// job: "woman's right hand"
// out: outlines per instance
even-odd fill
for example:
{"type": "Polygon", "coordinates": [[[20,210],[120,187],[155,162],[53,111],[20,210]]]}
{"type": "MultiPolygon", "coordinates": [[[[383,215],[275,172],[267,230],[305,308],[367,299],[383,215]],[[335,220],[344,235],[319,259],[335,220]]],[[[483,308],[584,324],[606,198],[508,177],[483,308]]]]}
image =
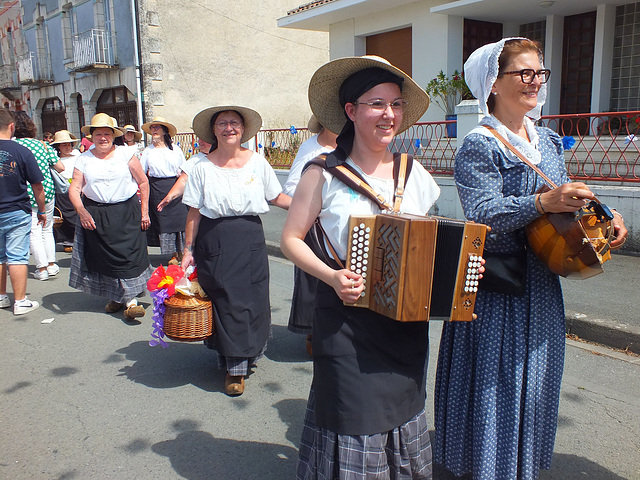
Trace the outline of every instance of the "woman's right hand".
{"type": "Polygon", "coordinates": [[[191,265],[195,266],[195,262],[193,257],[193,253],[190,249],[185,248],[183,252],[183,256],[181,264],[181,268],[185,271],[186,271],[187,267],[191,265]]]}
{"type": "Polygon", "coordinates": [[[364,289],[364,284],[362,276],[346,269],[334,271],[331,279],[330,284],[334,289],[341,300],[347,304],[354,304],[359,298],[361,293],[364,289]]]}
{"type": "Polygon", "coordinates": [[[161,212],[165,206],[166,206],[173,200],[169,198],[169,195],[167,195],[158,203],[157,207],[157,211],[161,212]]]}
{"type": "Polygon", "coordinates": [[[86,229],[87,230],[95,230],[96,227],[95,222],[93,218],[89,212],[85,209],[83,209],[78,212],[82,227],[86,229]]]}
{"type": "Polygon", "coordinates": [[[556,188],[540,193],[539,200],[543,210],[547,213],[574,212],[585,206],[588,200],[595,199],[595,196],[584,182],[572,182],[561,185],[556,188]]]}

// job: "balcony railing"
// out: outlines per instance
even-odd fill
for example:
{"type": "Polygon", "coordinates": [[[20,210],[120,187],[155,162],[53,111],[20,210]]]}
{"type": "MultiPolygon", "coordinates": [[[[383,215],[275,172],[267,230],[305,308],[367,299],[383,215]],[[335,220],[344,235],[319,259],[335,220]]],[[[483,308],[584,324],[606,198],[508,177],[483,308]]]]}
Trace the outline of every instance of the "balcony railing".
{"type": "Polygon", "coordinates": [[[0,90],[20,90],[20,85],[18,79],[17,71],[13,65],[0,65],[0,90]]]}
{"type": "MultiPolygon", "coordinates": [[[[555,131],[563,138],[566,166],[572,179],[584,181],[624,182],[629,183],[640,182],[640,111],[544,116],[538,123],[555,131]]],[[[418,122],[395,138],[390,150],[410,153],[431,173],[441,175],[453,175],[457,141],[452,129],[456,121],[418,122]]],[[[301,143],[311,136],[306,128],[264,129],[255,136],[257,150],[264,155],[274,168],[289,168],[301,143]]],[[[194,134],[179,134],[181,146],[187,156],[197,151],[194,134]]]]}
{"type": "Polygon", "coordinates": [[[74,71],[83,71],[108,68],[117,68],[113,52],[111,39],[109,33],[103,29],[92,29],[85,32],[75,35],[73,39],[74,71]]]}
{"type": "Polygon", "coordinates": [[[53,80],[47,55],[37,55],[31,52],[18,59],[18,73],[20,84],[50,84],[53,80]]]}

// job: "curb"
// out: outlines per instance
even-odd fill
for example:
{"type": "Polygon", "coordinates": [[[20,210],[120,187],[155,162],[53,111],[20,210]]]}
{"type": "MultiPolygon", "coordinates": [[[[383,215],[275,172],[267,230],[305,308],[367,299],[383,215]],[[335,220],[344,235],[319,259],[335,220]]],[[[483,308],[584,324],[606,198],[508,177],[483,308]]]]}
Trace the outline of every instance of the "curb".
{"type": "MultiPolygon", "coordinates": [[[[583,340],[603,345],[612,348],[629,351],[636,354],[640,354],[640,328],[635,327],[616,321],[606,319],[592,318],[582,313],[571,311],[566,311],[565,318],[565,330],[566,334],[574,335],[583,340]]],[[[286,259],[280,248],[279,242],[266,240],[267,254],[271,256],[286,259]]]]}
{"type": "Polygon", "coordinates": [[[640,354],[640,328],[616,321],[598,318],[592,318],[585,314],[572,311],[567,311],[565,316],[566,326],[565,330],[567,334],[574,335],[581,339],[604,345],[609,347],[628,351],[636,354],[640,354]]]}

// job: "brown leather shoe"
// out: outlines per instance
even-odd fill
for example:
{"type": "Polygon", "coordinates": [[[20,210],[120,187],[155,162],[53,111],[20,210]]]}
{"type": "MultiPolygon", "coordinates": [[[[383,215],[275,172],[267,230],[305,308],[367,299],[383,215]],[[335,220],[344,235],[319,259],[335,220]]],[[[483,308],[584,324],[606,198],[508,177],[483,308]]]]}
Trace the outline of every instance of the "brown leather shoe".
{"type": "Polygon", "coordinates": [[[72,253],[73,251],[73,247],[71,246],[68,246],[64,247],[64,252],[68,253],[72,253]]]}
{"type": "Polygon", "coordinates": [[[225,380],[225,393],[230,396],[238,396],[243,394],[245,387],[244,376],[232,376],[227,373],[225,380]]]}
{"type": "Polygon", "coordinates": [[[124,312],[124,315],[126,319],[133,319],[146,316],[145,315],[145,311],[143,306],[138,305],[134,305],[127,307],[124,312]]]}
{"type": "Polygon", "coordinates": [[[106,304],[105,308],[105,312],[108,313],[114,313],[120,311],[123,307],[124,309],[124,304],[111,300],[106,304]]]}

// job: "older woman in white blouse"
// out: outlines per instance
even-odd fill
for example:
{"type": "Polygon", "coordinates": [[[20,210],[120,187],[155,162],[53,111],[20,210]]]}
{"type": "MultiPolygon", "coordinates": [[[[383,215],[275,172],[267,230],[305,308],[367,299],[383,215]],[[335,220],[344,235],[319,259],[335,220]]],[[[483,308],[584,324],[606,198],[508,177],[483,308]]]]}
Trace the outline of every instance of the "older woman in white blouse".
{"type": "Polygon", "coordinates": [[[212,346],[219,352],[220,367],[226,369],[225,392],[229,395],[241,395],[244,391],[244,379],[249,369],[264,353],[270,331],[269,272],[264,233],[259,215],[268,211],[268,203],[287,209],[291,198],[284,194],[275,173],[264,157],[240,145],[256,134],[262,123],[260,115],[249,108],[234,106],[223,106],[205,109],[194,118],[193,128],[198,137],[213,145],[207,159],[196,164],[189,176],[182,202],[190,207],[186,227],[186,243],[182,263],[183,269],[195,262],[200,284],[211,298],[215,308],[215,333],[212,346]]]}
{"type": "Polygon", "coordinates": [[[100,112],[92,118],[90,125],[82,127],[82,133],[91,134],[95,147],[83,153],[76,161],[69,193],[69,197],[79,217],[74,243],[69,285],[74,288],[110,299],[105,308],[106,313],[112,313],[125,308],[125,319],[131,319],[144,316],[145,309],[137,303],[136,297],[145,291],[146,283],[151,274],[144,231],[149,227],[148,202],[149,186],[138,159],[128,147],[115,146],[112,140],[122,134],[111,117],[100,112]],[[138,188],[140,192],[140,201],[137,195],[138,188]]]}

